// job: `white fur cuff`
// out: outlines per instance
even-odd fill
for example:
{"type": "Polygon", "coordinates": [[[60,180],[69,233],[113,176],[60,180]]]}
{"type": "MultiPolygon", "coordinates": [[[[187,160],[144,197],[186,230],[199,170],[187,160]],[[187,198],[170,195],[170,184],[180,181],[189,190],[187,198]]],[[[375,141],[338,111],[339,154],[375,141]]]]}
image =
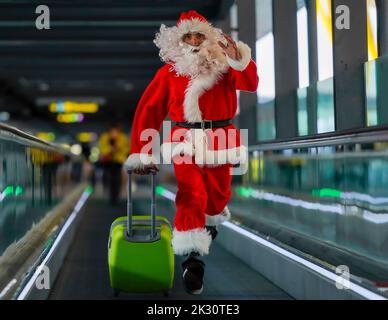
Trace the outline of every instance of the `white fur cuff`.
{"type": "Polygon", "coordinates": [[[225,207],[223,211],[219,214],[211,216],[206,214],[206,225],[209,226],[216,226],[223,223],[224,222],[230,220],[231,216],[231,214],[228,208],[229,207],[225,207]]]}
{"type": "Polygon", "coordinates": [[[127,159],[124,164],[125,169],[130,170],[136,169],[140,169],[144,168],[145,165],[154,164],[158,164],[158,162],[156,158],[151,155],[143,153],[135,153],[130,155],[127,159]]]}
{"type": "Polygon", "coordinates": [[[198,228],[193,230],[185,231],[179,231],[174,229],[173,233],[172,244],[175,255],[184,255],[189,254],[194,251],[198,252],[201,255],[207,255],[209,252],[209,248],[212,240],[211,236],[208,231],[204,228],[198,228]]]}
{"type": "Polygon", "coordinates": [[[239,60],[234,60],[232,59],[228,56],[226,56],[228,64],[234,69],[240,71],[244,71],[249,64],[251,59],[251,48],[246,44],[241,41],[237,41],[237,47],[243,59],[239,60]]]}

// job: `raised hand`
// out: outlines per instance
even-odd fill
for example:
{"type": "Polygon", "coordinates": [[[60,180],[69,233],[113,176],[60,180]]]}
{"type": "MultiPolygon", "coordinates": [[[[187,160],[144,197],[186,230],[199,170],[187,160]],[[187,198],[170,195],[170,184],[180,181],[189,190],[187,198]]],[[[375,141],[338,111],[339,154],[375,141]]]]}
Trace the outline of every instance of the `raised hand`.
{"type": "Polygon", "coordinates": [[[224,33],[223,34],[223,35],[227,41],[227,45],[225,46],[222,42],[218,41],[218,43],[222,49],[223,49],[225,54],[230,58],[234,60],[241,60],[241,55],[234,40],[228,35],[224,33]]]}

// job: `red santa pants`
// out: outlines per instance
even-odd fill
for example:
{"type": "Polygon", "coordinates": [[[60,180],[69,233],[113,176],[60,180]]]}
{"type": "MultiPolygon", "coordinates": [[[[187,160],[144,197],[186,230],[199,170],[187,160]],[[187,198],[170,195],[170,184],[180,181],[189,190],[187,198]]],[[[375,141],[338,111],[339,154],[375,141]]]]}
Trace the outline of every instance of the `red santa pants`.
{"type": "Polygon", "coordinates": [[[174,169],[177,181],[178,189],[175,201],[176,203],[176,214],[174,220],[176,231],[187,231],[200,228],[203,229],[206,224],[206,216],[213,216],[221,214],[225,208],[231,196],[231,183],[232,177],[230,173],[231,165],[227,164],[213,167],[199,166],[193,162],[192,164],[184,163],[178,164],[174,163],[174,169]]]}

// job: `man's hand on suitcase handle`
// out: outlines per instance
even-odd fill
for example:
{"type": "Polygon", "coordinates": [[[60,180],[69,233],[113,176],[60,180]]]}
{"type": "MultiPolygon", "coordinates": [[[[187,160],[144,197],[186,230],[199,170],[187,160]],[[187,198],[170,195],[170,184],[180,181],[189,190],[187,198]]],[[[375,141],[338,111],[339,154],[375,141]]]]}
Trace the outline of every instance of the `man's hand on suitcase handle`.
{"type": "Polygon", "coordinates": [[[153,164],[147,164],[149,165],[144,165],[144,167],[142,168],[138,168],[133,170],[134,173],[137,174],[142,175],[146,175],[150,173],[151,172],[155,172],[155,173],[159,171],[159,169],[157,165],[153,164]]]}

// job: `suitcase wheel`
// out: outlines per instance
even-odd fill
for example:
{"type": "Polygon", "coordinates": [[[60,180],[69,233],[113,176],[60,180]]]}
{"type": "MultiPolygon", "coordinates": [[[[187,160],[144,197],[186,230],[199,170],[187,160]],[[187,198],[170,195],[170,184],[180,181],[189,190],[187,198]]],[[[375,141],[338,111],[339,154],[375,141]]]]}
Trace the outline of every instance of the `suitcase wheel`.
{"type": "Polygon", "coordinates": [[[118,297],[121,291],[117,289],[114,289],[113,291],[113,295],[114,297],[118,297]]]}
{"type": "Polygon", "coordinates": [[[164,292],[163,290],[163,295],[164,297],[168,297],[170,294],[170,290],[165,290],[164,292]]]}

